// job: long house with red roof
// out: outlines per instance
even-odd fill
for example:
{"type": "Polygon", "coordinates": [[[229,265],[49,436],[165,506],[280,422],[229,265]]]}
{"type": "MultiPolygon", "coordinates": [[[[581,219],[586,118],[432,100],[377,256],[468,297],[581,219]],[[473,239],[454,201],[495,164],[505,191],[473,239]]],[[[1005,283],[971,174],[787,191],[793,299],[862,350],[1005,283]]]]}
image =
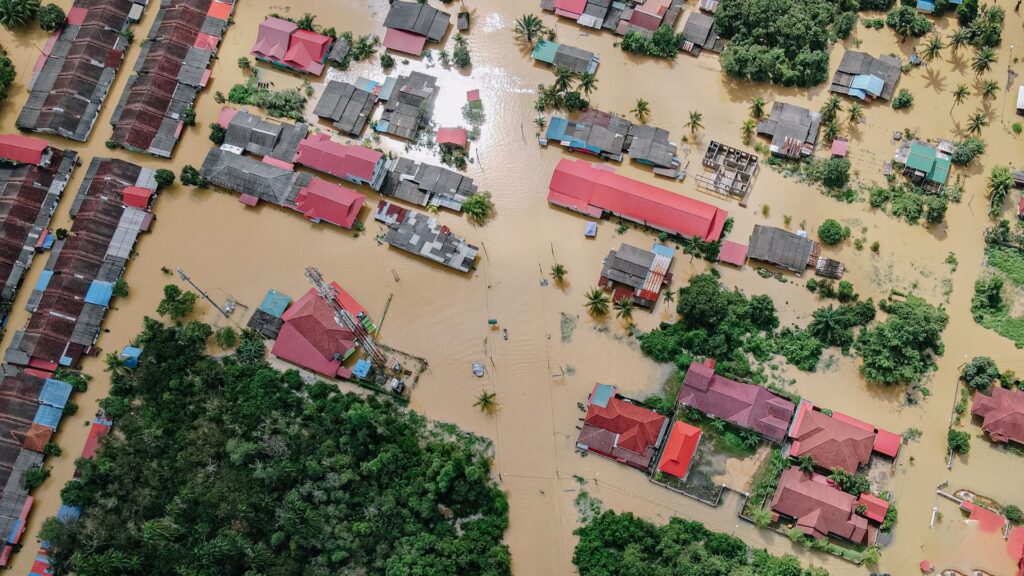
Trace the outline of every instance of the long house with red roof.
{"type": "Polygon", "coordinates": [[[771,501],[770,508],[775,516],[793,519],[797,527],[806,536],[817,539],[836,537],[856,544],[871,545],[875,543],[877,528],[869,523],[867,518],[857,513],[859,503],[858,498],[835,487],[828,478],[814,473],[808,474],[796,467],[785,469],[780,477],[776,491],[771,501]]]}
{"type": "Polygon", "coordinates": [[[668,419],[652,410],[637,405],[616,393],[615,387],[603,384],[596,384],[589,398],[587,413],[576,444],[578,450],[595,453],[642,470],[648,470],[668,430],[668,419]]]}
{"type": "Polygon", "coordinates": [[[163,2],[147,38],[141,45],[141,52],[111,119],[114,128],[111,140],[123,148],[167,158],[171,156],[198,94],[210,77],[209,66],[217,51],[234,4],[215,0],[169,0],[163,2]]]}
{"type": "Polygon", "coordinates": [[[595,218],[611,215],[671,234],[696,238],[706,242],[718,241],[721,237],[729,213],[714,206],[616,173],[610,166],[593,164],[580,159],[561,159],[555,169],[549,185],[548,203],[595,218]]]}
{"type": "Polygon", "coordinates": [[[813,404],[805,400],[800,403],[789,433],[791,443],[789,455],[796,458],[810,456],[817,465],[826,470],[838,468],[853,474],[876,454],[895,459],[902,441],[899,436],[837,412],[827,414],[814,408],[813,404]]]}
{"type": "Polygon", "coordinates": [[[386,173],[384,169],[384,156],[382,152],[364,146],[340,143],[331,139],[330,135],[323,132],[310,135],[299,143],[294,158],[294,163],[346,180],[355,184],[365,184],[377,191],[380,187],[386,173]]]}

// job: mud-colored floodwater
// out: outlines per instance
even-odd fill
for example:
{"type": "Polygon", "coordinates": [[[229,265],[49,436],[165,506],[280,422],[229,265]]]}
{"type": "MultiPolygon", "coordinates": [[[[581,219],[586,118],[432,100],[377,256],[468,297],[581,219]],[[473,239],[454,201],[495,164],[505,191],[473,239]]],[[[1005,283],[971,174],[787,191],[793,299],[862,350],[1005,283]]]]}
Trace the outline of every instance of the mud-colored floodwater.
{"type": "MultiPolygon", "coordinates": [[[[756,529],[736,518],[738,498],[729,494],[717,510],[649,483],[642,474],[598,457],[582,458],[573,451],[582,402],[595,381],[616,384],[623,393],[637,398],[658,391],[668,372],[642,356],[619,320],[595,321],[583,313],[582,294],[596,283],[603,255],[623,241],[646,247],[655,237],[635,230],[617,235],[615,223],[603,222],[596,240],[583,239],[584,219],[546,204],[548,178],[564,151],[536,145],[532,103],[537,84],[551,81],[551,71],[535,65],[511,35],[514,17],[540,9],[532,0],[470,0],[474,26],[468,36],[475,64],[469,74],[399,57],[398,72],[426,69],[439,77],[441,96],[434,115],[440,125],[460,124],[466,90],[480,87],[487,117],[468,172],[497,201],[497,217],[484,227],[474,227],[458,215],[442,212],[438,218],[482,248],[477,272],[465,277],[375,242],[381,228],[370,220],[359,238],[272,207],[246,208],[231,194],[173,186],[156,202],[157,223],[141,240],[126,275],[132,293],[109,313],[99,345],[108,352],[124,346],[159,302],[161,285],[173,280],[160,269],[182,267],[217,300],[232,296],[243,304],[229,322],[240,326],[270,287],[297,297],[308,288],[302,267],[313,264],[342,285],[377,317],[393,294],[381,337],[386,344],[429,359],[430,368],[412,393],[412,409],[492,438],[496,447],[495,468],[510,499],[511,523],[507,533],[516,575],[570,574],[577,519],[573,501],[579,488],[574,475],[587,479],[586,489],[609,508],[636,513],[659,523],[674,515],[697,519],[775,553],[794,552],[836,574],[863,574],[865,569],[794,547],[785,537],[756,529]],[[492,418],[471,406],[482,388],[496,391],[501,410],[492,418]],[[563,288],[541,283],[554,261],[569,268],[568,282],[563,288]],[[561,342],[561,314],[580,315],[569,343],[561,342]],[[484,361],[489,369],[483,380],[471,375],[471,362],[484,361]],[[510,332],[506,341],[486,324],[491,317],[510,332]]],[[[872,386],[859,379],[855,361],[840,357],[815,373],[786,372],[794,390],[819,405],[835,408],[898,432],[913,426],[923,431],[923,439],[906,447],[890,485],[901,513],[892,544],[884,550],[880,569],[910,575],[925,557],[941,567],[1009,574],[1014,569],[1001,539],[970,526],[949,502],[939,504],[944,518],[930,529],[936,486],[943,482],[1020,505],[1024,459],[991,448],[972,425],[972,452],[946,469],[944,441],[959,365],[976,354],[991,355],[1002,368],[1024,373],[1024,357],[1010,342],[974,324],[968,311],[972,286],[981,269],[982,231],[987,223],[983,176],[993,165],[1019,163],[1022,145],[1009,131],[1015,88],[991,102],[992,124],[982,132],[989,148],[980,165],[968,171],[963,204],[950,206],[945,225],[930,228],[910,226],[860,204],[843,204],[763,167],[748,208],[696,189],[691,179],[672,183],[626,163],[618,168],[623,173],[726,208],[735,219],[733,237],[743,242],[756,222],[814,229],[827,217],[839,218],[880,248],[878,255],[849,245],[825,251],[846,262],[849,278],[863,297],[882,297],[892,289],[913,290],[937,303],[947,298],[951,324],[945,334],[946,351],[920,405],[905,405],[901,390],[872,386]],[[944,261],[950,251],[960,260],[955,274],[944,261]]],[[[672,63],[629,57],[613,46],[614,36],[587,33],[572,23],[543,16],[562,41],[598,52],[602,58],[593,106],[625,114],[640,96],[651,102],[652,122],[681,139],[690,109],[703,112],[705,126],[686,161],[696,170],[701,144],[712,138],[737,146],[753,95],[819,108],[826,96],[824,87],[801,91],[731,81],[722,75],[715,56],[681,57],[672,63]]],[[[946,50],[941,59],[904,77],[900,85],[916,95],[910,112],[896,112],[883,103],[868,105],[864,124],[842,129],[851,139],[851,159],[861,181],[881,180],[881,164],[892,155],[891,132],[907,127],[927,138],[949,137],[981,101],[974,97],[950,115],[952,86],[974,82],[966,54],[955,59],[946,50]]],[[[188,130],[171,163],[119,150],[112,155],[151,166],[199,165],[210,146],[206,127],[218,114],[213,91],[226,91],[243,77],[234,62],[250,50],[260,20],[269,12],[317,14],[318,25],[381,35],[387,2],[298,0],[286,6],[241,1],[213,69],[212,82],[197,101],[197,127],[188,130]]],[[[14,559],[15,574],[26,574],[38,545],[35,536],[43,519],[57,511],[59,491],[85,441],[87,420],[108,388],[100,359],[87,359],[83,368],[95,378],[88,392],[79,396],[80,414],[66,420],[57,439],[67,456],[51,461],[53,475],[39,490],[22,551],[14,559]]],[[[819,304],[795,277],[784,284],[747,270],[722,269],[725,283],[774,297],[784,322],[803,321],[819,304]]],[[[1,129],[12,132],[32,65],[46,37],[40,31],[2,32],[0,38],[18,68],[18,81],[0,112],[1,129]]],[[[109,118],[139,51],[136,45],[129,53],[87,146],[52,140],[82,152],[84,162],[108,152],[109,118]]],[[[891,32],[859,29],[846,44],[873,53],[909,53],[914,40],[901,44],[891,32]]],[[[1011,43],[1022,47],[1021,18],[1008,9],[1003,46],[991,77],[1005,83],[1011,43]]],[[[683,256],[674,263],[675,288],[708,265],[683,256]]],[[[278,88],[300,85],[300,78],[260,65],[262,76],[278,88]]],[[[663,305],[652,313],[637,313],[638,328],[646,330],[675,315],[663,305]]],[[[67,207],[86,170],[78,169],[53,224],[67,226],[67,207]]],[[[26,318],[27,288],[20,294],[3,345],[26,318]]],[[[384,78],[375,60],[338,75],[384,78]]],[[[151,5],[135,36],[144,39],[157,12],[151,5]]],[[[204,302],[199,313],[217,326],[228,322],[204,302]]],[[[40,257],[24,285],[32,287],[43,265],[40,257]]],[[[384,139],[380,144],[404,154],[404,144],[384,139]]],[[[377,196],[367,191],[366,217],[377,196]]],[[[836,46],[831,59],[835,67],[844,48],[836,46]]]]}

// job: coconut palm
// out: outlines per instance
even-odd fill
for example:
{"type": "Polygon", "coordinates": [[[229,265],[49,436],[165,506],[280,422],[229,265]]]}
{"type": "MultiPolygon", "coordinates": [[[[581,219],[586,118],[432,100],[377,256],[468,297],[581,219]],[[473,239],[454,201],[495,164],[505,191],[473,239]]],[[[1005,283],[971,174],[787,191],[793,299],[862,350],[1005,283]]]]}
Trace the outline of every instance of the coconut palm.
{"type": "Polygon", "coordinates": [[[604,316],[608,314],[610,301],[606,293],[599,288],[595,287],[586,294],[586,300],[585,307],[592,316],[604,316]]]}
{"type": "Polygon", "coordinates": [[[689,120],[686,125],[689,127],[692,134],[696,134],[697,130],[704,127],[702,123],[703,116],[701,112],[697,111],[690,111],[689,116],[689,120]]]}
{"type": "Polygon", "coordinates": [[[970,35],[967,29],[960,27],[949,36],[949,45],[954,55],[958,54],[958,50],[963,47],[969,45],[970,35]]]}
{"type": "Polygon", "coordinates": [[[40,0],[0,0],[0,24],[6,28],[17,28],[23,26],[34,18],[40,7],[40,0]]]}
{"type": "Polygon", "coordinates": [[[674,302],[676,297],[676,293],[671,290],[667,290],[663,297],[666,304],[670,304],[674,302]]]}
{"type": "Polygon", "coordinates": [[[971,66],[973,70],[978,76],[991,70],[992,65],[997,59],[994,49],[990,47],[985,47],[980,49],[976,49],[975,53],[973,57],[971,66]]]}
{"type": "Polygon", "coordinates": [[[976,134],[980,132],[982,128],[988,126],[989,122],[987,113],[981,112],[977,112],[968,117],[968,133],[972,134],[976,134]]]}
{"type": "Polygon", "coordinates": [[[551,268],[550,276],[558,283],[562,283],[567,275],[568,271],[566,267],[562,264],[556,263],[551,268]]]}
{"type": "Polygon", "coordinates": [[[616,311],[616,317],[624,320],[628,323],[632,323],[632,313],[634,309],[634,305],[632,299],[628,297],[617,300],[613,304],[613,306],[616,311]]]}
{"type": "Polygon", "coordinates": [[[936,34],[930,37],[925,46],[923,53],[923,57],[929,62],[940,55],[941,51],[945,46],[940,36],[936,34]]]}
{"type": "Polygon", "coordinates": [[[991,172],[987,188],[990,196],[990,209],[989,213],[990,217],[994,219],[999,217],[1002,212],[1002,207],[1005,199],[1014,186],[1014,181],[1009,168],[1002,166],[997,166],[991,172]]]}
{"type": "Polygon", "coordinates": [[[830,304],[825,308],[821,308],[814,312],[813,319],[808,325],[807,329],[809,333],[823,343],[832,343],[840,341],[840,336],[843,331],[846,330],[844,320],[843,313],[836,309],[830,304]]]}
{"type": "Polygon", "coordinates": [[[641,98],[636,101],[635,107],[630,112],[642,123],[646,123],[646,121],[651,114],[649,102],[642,98],[641,98]]]}
{"type": "Polygon", "coordinates": [[[848,113],[848,120],[851,125],[854,125],[859,123],[863,120],[864,114],[862,105],[859,103],[853,103],[850,107],[848,113]]]}
{"type": "Polygon", "coordinates": [[[595,74],[590,72],[584,72],[579,75],[577,85],[578,89],[584,93],[588,98],[597,86],[597,79],[595,74]]]}
{"type": "Polygon", "coordinates": [[[828,120],[824,125],[824,129],[823,134],[825,139],[829,142],[834,141],[839,135],[839,128],[837,124],[834,120],[828,120]]]}
{"type": "Polygon", "coordinates": [[[968,88],[965,84],[959,84],[956,88],[953,93],[953,97],[954,103],[952,108],[951,106],[951,112],[954,107],[963,103],[966,97],[970,95],[971,93],[968,88]]]}
{"type": "Polygon", "coordinates": [[[985,80],[980,87],[979,92],[982,97],[983,101],[994,99],[998,93],[1000,87],[998,82],[994,80],[985,80]]]}
{"type": "Polygon", "coordinates": [[[755,132],[756,126],[754,120],[749,118],[744,121],[742,126],[742,130],[743,142],[748,145],[752,139],[755,132]]]}
{"type": "Polygon", "coordinates": [[[757,96],[752,99],[751,108],[751,113],[754,118],[760,118],[763,116],[765,101],[762,97],[757,96]]]}
{"type": "Polygon", "coordinates": [[[797,459],[797,465],[800,470],[805,473],[809,475],[814,473],[815,469],[815,464],[813,458],[809,454],[805,454],[797,459]]]}
{"type": "Polygon", "coordinates": [[[832,94],[825,103],[820,110],[822,119],[826,122],[835,118],[838,112],[842,111],[842,105],[841,101],[837,95],[832,94]]]}
{"type": "Polygon", "coordinates": [[[683,253],[691,256],[691,263],[693,260],[695,255],[699,254],[702,247],[702,243],[700,239],[695,236],[691,236],[682,238],[681,245],[683,253]]]}
{"type": "Polygon", "coordinates": [[[479,408],[484,414],[493,415],[497,408],[496,393],[483,391],[477,398],[473,405],[479,408]]]}
{"type": "Polygon", "coordinates": [[[553,85],[557,91],[564,94],[565,93],[572,90],[576,76],[575,72],[565,66],[560,65],[555,68],[555,81],[553,85]]]}
{"type": "Polygon", "coordinates": [[[532,45],[536,40],[540,39],[544,31],[544,26],[540,17],[533,14],[525,14],[515,21],[514,33],[519,40],[524,41],[532,45]]]}
{"type": "Polygon", "coordinates": [[[307,12],[300,18],[296,22],[297,28],[301,30],[312,31],[314,30],[314,25],[315,15],[307,12]]]}

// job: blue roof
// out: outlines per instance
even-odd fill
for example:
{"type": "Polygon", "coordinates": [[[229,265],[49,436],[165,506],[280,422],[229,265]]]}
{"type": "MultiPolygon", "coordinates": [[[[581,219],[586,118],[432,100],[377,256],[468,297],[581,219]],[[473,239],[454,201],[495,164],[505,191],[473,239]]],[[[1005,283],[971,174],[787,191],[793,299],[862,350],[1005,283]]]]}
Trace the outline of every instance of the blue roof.
{"type": "Polygon", "coordinates": [[[52,406],[56,408],[63,409],[67,402],[72,392],[72,386],[65,382],[58,380],[50,379],[46,379],[42,388],[38,399],[41,404],[52,406]]]}
{"type": "Polygon", "coordinates": [[[372,365],[369,360],[363,359],[359,359],[356,363],[352,371],[353,375],[359,378],[365,378],[368,376],[370,369],[372,365]]]}
{"type": "Polygon", "coordinates": [[[106,307],[109,303],[112,296],[113,284],[95,279],[90,286],[85,297],[85,302],[106,307]]]}
{"type": "Polygon", "coordinates": [[[285,311],[292,300],[290,296],[271,289],[267,293],[261,304],[259,305],[258,309],[274,316],[280,318],[285,311]]]}
{"type": "Polygon", "coordinates": [[[851,88],[848,92],[849,96],[857,98],[861,100],[866,100],[866,95],[863,90],[851,88]]]}
{"type": "Polygon", "coordinates": [[[596,222],[587,222],[585,229],[585,235],[588,237],[595,237],[597,234],[597,230],[598,230],[596,222]]]}
{"type": "Polygon", "coordinates": [[[917,10],[928,13],[933,13],[935,10],[935,3],[925,0],[918,0],[916,6],[917,10]]]}
{"type": "Polygon", "coordinates": [[[884,81],[879,77],[872,75],[858,75],[853,78],[851,85],[851,90],[856,89],[870,93],[875,96],[880,95],[884,87],[884,81]]]}
{"type": "Polygon", "coordinates": [[[56,432],[57,429],[63,413],[62,409],[45,405],[40,405],[33,420],[33,422],[50,428],[56,432]]]}
{"type": "Polygon", "coordinates": [[[559,117],[551,117],[545,137],[549,139],[562,141],[565,137],[565,128],[567,127],[568,123],[567,119],[559,117]]]}
{"type": "Polygon", "coordinates": [[[372,92],[379,84],[378,82],[368,79],[364,77],[358,77],[355,82],[354,85],[358,88],[367,92],[372,92]]]}
{"type": "Polygon", "coordinates": [[[616,387],[605,384],[597,384],[595,387],[589,402],[602,408],[607,407],[609,400],[615,396],[616,387]]]}
{"type": "Polygon", "coordinates": [[[125,346],[121,353],[122,358],[123,357],[137,358],[141,355],[142,351],[140,348],[131,346],[125,346]]]}
{"type": "Polygon", "coordinates": [[[664,256],[670,259],[674,258],[676,250],[669,247],[658,243],[654,243],[651,251],[658,255],[664,256]]]}
{"type": "Polygon", "coordinates": [[[45,290],[52,276],[53,272],[52,270],[43,270],[39,278],[34,290],[41,291],[45,290]]]}
{"type": "Polygon", "coordinates": [[[62,504],[58,510],[57,514],[57,518],[64,523],[72,522],[78,520],[81,514],[81,508],[78,506],[70,506],[62,504]]]}
{"type": "Polygon", "coordinates": [[[386,101],[389,99],[391,94],[395,87],[397,82],[397,78],[393,77],[389,77],[385,79],[385,80],[378,94],[378,98],[381,100],[386,101]]]}
{"type": "Polygon", "coordinates": [[[47,232],[43,240],[42,247],[44,250],[48,250],[52,248],[55,240],[54,235],[47,232]]]}

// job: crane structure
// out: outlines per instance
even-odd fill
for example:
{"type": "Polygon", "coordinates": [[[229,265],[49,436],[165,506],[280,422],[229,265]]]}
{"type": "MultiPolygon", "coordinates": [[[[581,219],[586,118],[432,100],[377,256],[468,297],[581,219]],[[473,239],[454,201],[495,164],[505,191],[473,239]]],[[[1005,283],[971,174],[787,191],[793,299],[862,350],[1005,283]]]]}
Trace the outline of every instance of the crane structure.
{"type": "Polygon", "coordinates": [[[314,266],[307,266],[305,270],[305,275],[314,286],[318,294],[334,311],[334,319],[339,326],[352,332],[364,354],[368,357],[374,368],[383,372],[388,368],[388,361],[362,323],[360,319],[354,317],[352,313],[342,306],[337,297],[337,290],[329,283],[325,281],[319,269],[314,266]]]}

